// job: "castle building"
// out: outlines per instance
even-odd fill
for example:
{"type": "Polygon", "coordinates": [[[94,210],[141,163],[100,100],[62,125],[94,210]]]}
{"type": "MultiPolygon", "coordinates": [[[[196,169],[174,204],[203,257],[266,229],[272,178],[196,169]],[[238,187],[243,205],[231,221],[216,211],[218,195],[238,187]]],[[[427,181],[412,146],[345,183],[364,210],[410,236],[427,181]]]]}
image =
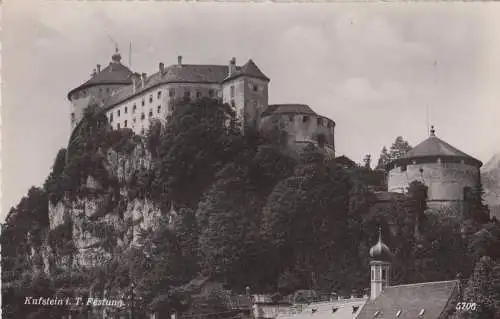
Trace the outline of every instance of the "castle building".
{"type": "Polygon", "coordinates": [[[428,187],[427,200],[429,208],[444,209],[455,208],[461,211],[465,200],[473,189],[477,189],[480,185],[480,169],[482,162],[457,149],[436,136],[434,127],[432,127],[428,138],[413,148],[402,158],[390,162],[386,168],[388,173],[387,182],[389,192],[404,193],[406,192],[411,182],[416,181],[422,182],[428,187]]]}
{"type": "Polygon", "coordinates": [[[113,129],[132,129],[136,134],[144,135],[150,127],[152,120],[168,121],[179,101],[194,101],[204,98],[216,99],[231,106],[239,118],[247,126],[263,130],[269,130],[279,127],[287,136],[287,142],[298,146],[312,143],[334,153],[334,121],[317,114],[308,105],[292,104],[269,105],[268,89],[270,80],[251,59],[241,66],[236,65],[236,59],[232,58],[227,65],[197,65],[184,63],[182,56],[178,57],[177,63],[169,66],[159,63],[157,72],[151,75],[135,73],[121,63],[121,57],[117,49],[108,66],[103,69],[98,64],[89,80],[69,92],[68,97],[72,105],[71,116],[71,126],[74,131],[83,118],[84,110],[89,104],[96,104],[106,115],[113,129]]]}

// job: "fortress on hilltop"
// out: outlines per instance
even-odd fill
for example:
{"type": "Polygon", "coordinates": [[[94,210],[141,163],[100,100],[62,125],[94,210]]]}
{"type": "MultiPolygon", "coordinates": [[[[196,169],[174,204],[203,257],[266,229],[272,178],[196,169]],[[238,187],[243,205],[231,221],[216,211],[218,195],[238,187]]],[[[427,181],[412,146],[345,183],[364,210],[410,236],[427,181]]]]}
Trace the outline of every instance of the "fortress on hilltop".
{"type": "Polygon", "coordinates": [[[178,56],[177,63],[169,66],[159,63],[157,72],[149,76],[145,73],[140,74],[132,71],[121,62],[121,56],[117,48],[109,64],[104,68],[97,64],[90,79],[68,93],[68,98],[71,103],[71,129],[76,130],[83,118],[84,110],[91,104],[98,105],[100,110],[106,114],[109,123],[114,130],[128,128],[143,136],[150,126],[152,120],[168,121],[176,106],[175,101],[194,101],[204,98],[216,99],[231,106],[239,118],[248,126],[265,131],[277,128],[286,133],[288,144],[300,149],[309,144],[313,144],[323,149],[333,156],[335,147],[334,139],[335,121],[315,113],[309,106],[302,104],[288,104],[268,105],[268,89],[270,80],[251,59],[241,66],[236,65],[236,59],[232,58],[227,65],[204,65],[184,63],[182,56],[178,56]]]}

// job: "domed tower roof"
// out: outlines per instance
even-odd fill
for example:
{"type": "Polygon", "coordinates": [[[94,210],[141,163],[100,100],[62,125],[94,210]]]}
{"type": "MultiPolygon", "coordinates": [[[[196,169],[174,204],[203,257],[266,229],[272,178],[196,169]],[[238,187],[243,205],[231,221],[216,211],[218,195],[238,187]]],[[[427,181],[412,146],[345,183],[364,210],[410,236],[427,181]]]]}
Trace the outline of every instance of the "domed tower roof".
{"type": "MultiPolygon", "coordinates": [[[[392,164],[397,163],[404,163],[416,159],[428,159],[433,162],[438,158],[444,159],[446,158],[461,159],[465,160],[474,165],[480,167],[482,166],[482,162],[463,152],[452,146],[436,136],[434,126],[431,126],[430,135],[429,137],[411,149],[403,158],[393,161],[392,164]]],[[[388,168],[392,168],[391,162],[388,167],[388,168]]]]}
{"type": "Polygon", "coordinates": [[[382,241],[381,230],[379,226],[379,238],[377,243],[370,249],[369,253],[372,260],[381,261],[391,261],[393,257],[393,255],[387,245],[385,245],[382,241]]]}
{"type": "Polygon", "coordinates": [[[100,66],[98,64],[98,71],[95,70],[90,79],[81,85],[71,90],[68,94],[68,99],[70,99],[71,95],[75,92],[86,88],[101,85],[128,85],[132,84],[131,76],[133,73],[130,69],[121,63],[121,55],[116,47],[115,53],[112,55],[111,60],[108,66],[102,70],[99,70],[100,66]]]}

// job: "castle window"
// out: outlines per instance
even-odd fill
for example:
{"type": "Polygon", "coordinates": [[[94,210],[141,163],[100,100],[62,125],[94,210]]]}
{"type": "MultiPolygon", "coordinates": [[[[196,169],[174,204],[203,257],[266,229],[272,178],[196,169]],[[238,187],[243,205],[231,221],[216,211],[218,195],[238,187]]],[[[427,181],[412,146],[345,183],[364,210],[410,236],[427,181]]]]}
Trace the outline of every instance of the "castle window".
{"type": "Polygon", "coordinates": [[[253,90],[254,92],[258,92],[259,87],[258,89],[258,87],[259,86],[254,84],[253,86],[253,90]]]}
{"type": "Polygon", "coordinates": [[[161,105],[158,105],[157,110],[158,115],[159,114],[161,110],[161,105]]]}
{"type": "Polygon", "coordinates": [[[385,280],[386,280],[386,277],[387,273],[386,269],[382,269],[382,278],[380,279],[385,280]]]}
{"type": "Polygon", "coordinates": [[[196,97],[199,98],[201,98],[202,94],[200,91],[197,91],[196,93],[196,97]]]}
{"type": "Polygon", "coordinates": [[[118,109],[117,112],[117,117],[121,116],[120,115],[120,109],[118,109]]]}
{"type": "Polygon", "coordinates": [[[127,114],[128,113],[128,109],[127,105],[124,109],[124,113],[127,114]]]}
{"type": "Polygon", "coordinates": [[[153,116],[153,112],[150,108],[149,113],[149,117],[152,117],[153,116]]]}
{"type": "Polygon", "coordinates": [[[208,92],[210,98],[212,98],[214,95],[214,90],[212,89],[211,88],[208,92]]]}
{"type": "Polygon", "coordinates": [[[303,123],[307,123],[309,120],[309,116],[303,116],[303,123]]]}
{"type": "Polygon", "coordinates": [[[120,123],[117,124],[117,129],[120,130],[120,123]]]}
{"type": "Polygon", "coordinates": [[[145,104],[145,102],[144,98],[141,102],[142,106],[146,105],[145,104]]]}
{"type": "Polygon", "coordinates": [[[152,93],[149,98],[149,103],[152,103],[153,102],[153,98],[152,93]]]}
{"type": "Polygon", "coordinates": [[[158,90],[157,97],[159,100],[161,97],[161,93],[163,92],[159,91],[158,90]]]}
{"type": "Polygon", "coordinates": [[[134,104],[133,107],[132,113],[135,113],[137,106],[136,108],[136,104],[134,104]]]}
{"type": "Polygon", "coordinates": [[[236,101],[232,100],[231,100],[230,104],[231,102],[231,107],[235,108],[235,102],[236,101]]]}
{"type": "Polygon", "coordinates": [[[109,121],[112,122],[113,122],[113,113],[110,113],[109,121]]]}
{"type": "Polygon", "coordinates": [[[174,97],[175,95],[175,89],[174,88],[170,88],[169,91],[169,97],[174,97]]]}
{"type": "Polygon", "coordinates": [[[75,113],[71,113],[71,122],[74,122],[75,120],[75,113]]]}
{"type": "Polygon", "coordinates": [[[235,88],[236,87],[232,86],[230,88],[230,97],[233,98],[234,98],[235,94],[235,88]]]}
{"type": "Polygon", "coordinates": [[[143,113],[141,113],[141,120],[144,120],[145,118],[145,114],[143,113]]]}
{"type": "Polygon", "coordinates": [[[371,275],[371,280],[375,280],[375,274],[373,269],[372,268],[371,275]]]}
{"type": "Polygon", "coordinates": [[[329,129],[330,128],[333,126],[333,123],[330,121],[329,120],[327,125],[329,129]]]}
{"type": "Polygon", "coordinates": [[[186,100],[190,100],[190,92],[187,88],[184,92],[184,99],[186,100]]]}
{"type": "Polygon", "coordinates": [[[124,127],[127,128],[127,120],[125,120],[124,123],[124,127]]]}
{"type": "Polygon", "coordinates": [[[317,118],[317,125],[319,126],[323,126],[323,119],[321,118],[317,118]]]}

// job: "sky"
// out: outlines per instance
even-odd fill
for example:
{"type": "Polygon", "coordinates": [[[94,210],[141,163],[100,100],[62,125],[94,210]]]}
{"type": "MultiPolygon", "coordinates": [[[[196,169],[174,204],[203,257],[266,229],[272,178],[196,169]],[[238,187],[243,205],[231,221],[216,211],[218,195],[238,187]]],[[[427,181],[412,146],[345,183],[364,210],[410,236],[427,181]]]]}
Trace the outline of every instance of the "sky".
{"type": "Polygon", "coordinates": [[[500,151],[500,32],[500,4],[479,2],[415,3],[281,3],[236,3],[137,1],[72,1],[14,0],[3,4],[1,60],[2,91],[1,206],[0,221],[4,218],[11,206],[15,206],[31,186],[40,186],[48,175],[58,150],[66,146],[70,132],[68,92],[88,79],[96,64],[107,65],[114,50],[114,40],[118,43],[125,64],[129,59],[128,44],[132,40],[131,67],[134,71],[152,73],[157,71],[158,63],[175,64],[179,54],[187,64],[226,64],[234,56],[239,65],[252,58],[269,79],[269,103],[304,103],[336,122],[336,152],[360,163],[367,153],[376,161],[384,144],[390,146],[397,136],[403,136],[413,147],[428,136],[428,123],[435,125],[437,136],[465,152],[485,162],[500,151]]]}

